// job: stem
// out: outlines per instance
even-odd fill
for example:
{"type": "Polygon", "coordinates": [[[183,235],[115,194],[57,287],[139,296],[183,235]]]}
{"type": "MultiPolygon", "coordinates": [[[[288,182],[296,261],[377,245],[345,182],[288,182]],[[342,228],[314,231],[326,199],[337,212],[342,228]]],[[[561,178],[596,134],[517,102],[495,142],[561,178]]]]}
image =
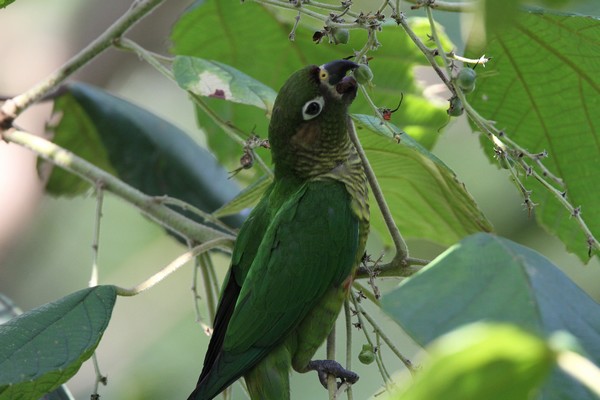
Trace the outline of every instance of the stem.
{"type": "Polygon", "coordinates": [[[375,330],[380,336],[383,341],[388,345],[394,354],[398,357],[413,376],[416,374],[416,370],[412,363],[408,358],[404,357],[389,338],[382,330],[372,317],[366,312],[358,302],[355,302],[355,306],[359,316],[362,314],[372,326],[375,330]]]}
{"type": "Polygon", "coordinates": [[[391,376],[383,360],[383,351],[381,351],[381,335],[377,332],[375,332],[377,349],[378,350],[376,353],[376,357],[378,357],[381,364],[383,368],[383,373],[384,371],[387,380],[391,382],[391,376]]]}
{"type": "MultiPolygon", "coordinates": [[[[357,317],[360,328],[362,331],[368,344],[370,345],[372,349],[376,348],[370,336],[366,330],[366,326],[363,319],[360,310],[359,312],[360,307],[358,302],[356,298],[356,294],[351,291],[351,295],[354,307],[355,307],[357,317]]],[[[385,376],[384,369],[380,362],[381,361],[376,357],[376,362],[381,376],[387,388],[388,382],[385,376]]]]}
{"type": "Polygon", "coordinates": [[[153,198],[130,186],[112,175],[70,152],[45,139],[26,132],[11,129],[3,133],[2,138],[7,141],[15,143],[31,150],[43,158],[95,185],[100,181],[104,189],[114,194],[135,206],[144,214],[167,229],[195,242],[202,243],[217,238],[227,239],[223,244],[231,244],[235,237],[198,223],[180,214],[166,206],[158,203],[153,198]]]}
{"type": "Polygon", "coordinates": [[[162,196],[156,196],[153,198],[156,202],[160,204],[176,206],[180,208],[185,211],[189,211],[196,215],[205,220],[205,222],[209,222],[216,225],[228,233],[232,235],[236,234],[235,230],[211,214],[203,211],[196,207],[186,202],[176,198],[170,197],[167,194],[162,196]]]}
{"type": "Polygon", "coordinates": [[[256,2],[264,5],[268,5],[286,9],[295,10],[318,20],[325,22],[329,18],[318,13],[301,6],[297,6],[289,2],[285,2],[276,0],[253,0],[256,2]]]}
{"type": "MultiPolygon", "coordinates": [[[[476,7],[475,1],[459,2],[452,2],[437,0],[433,0],[431,5],[427,5],[435,8],[438,10],[452,12],[474,12],[476,7]]],[[[424,1],[420,0],[405,0],[410,3],[419,5],[417,7],[417,9],[425,5],[420,4],[424,1]]]]}
{"type": "Polygon", "coordinates": [[[12,120],[16,118],[24,109],[38,101],[51,91],[60,85],[64,80],[91,60],[112,45],[113,40],[121,36],[133,25],[149,13],[164,0],[135,0],[129,10],[116,21],[102,34],[57,70],[43,80],[27,91],[5,102],[0,110],[0,126],[5,125],[1,123],[7,119],[12,120]]]}
{"type": "MultiPolygon", "coordinates": [[[[92,249],[93,252],[92,269],[90,280],[88,286],[93,287],[98,285],[99,276],[98,269],[99,233],[100,235],[100,223],[102,215],[103,193],[102,183],[99,181],[96,185],[96,206],[94,227],[92,249]]],[[[98,388],[100,383],[106,384],[106,377],[101,372],[97,357],[96,351],[93,352],[92,358],[95,375],[94,389],[93,390],[92,396],[95,395],[99,397],[98,392],[98,388]]]]}
{"type": "Polygon", "coordinates": [[[92,360],[94,368],[95,374],[95,380],[94,387],[91,398],[95,398],[94,395],[96,395],[98,399],[99,397],[98,392],[99,384],[101,383],[106,386],[107,381],[107,377],[103,375],[102,376],[97,358],[97,355],[95,351],[92,356],[92,360]]]}
{"type": "Polygon", "coordinates": [[[390,210],[386,202],[382,191],[377,181],[377,179],[372,169],[358,138],[354,124],[351,118],[348,116],[347,123],[349,135],[355,147],[363,164],[366,176],[372,190],[374,196],[382,213],[384,220],[393,240],[396,250],[396,254],[394,259],[400,260],[403,264],[408,257],[408,248],[399,230],[394,221],[390,210]]]}
{"type": "MultiPolygon", "coordinates": [[[[377,269],[377,276],[382,277],[409,277],[421,270],[423,266],[427,265],[431,261],[422,259],[408,257],[404,260],[393,260],[389,263],[381,265],[377,269]]],[[[370,273],[368,269],[360,265],[355,275],[355,279],[366,279],[370,278],[370,273]]]]}
{"type": "Polygon", "coordinates": [[[199,256],[200,262],[200,266],[202,270],[202,277],[204,285],[207,305],[209,315],[209,319],[212,325],[215,318],[216,310],[216,296],[212,289],[213,286],[211,276],[210,269],[214,269],[209,253],[204,253],[199,256]]]}
{"type": "Polygon", "coordinates": [[[539,182],[558,199],[561,204],[569,211],[571,216],[576,219],[577,222],[580,226],[587,238],[588,246],[596,248],[597,250],[600,249],[600,243],[595,237],[581,216],[581,211],[579,208],[575,208],[570,202],[566,200],[566,196],[551,185],[544,179],[535,171],[532,171],[532,174],[537,181],[539,182]]]}
{"type": "Polygon", "coordinates": [[[360,283],[356,281],[353,282],[353,287],[358,290],[368,299],[372,302],[379,307],[381,307],[379,299],[377,299],[373,292],[372,292],[366,287],[360,283]]]}
{"type": "Polygon", "coordinates": [[[104,194],[102,181],[96,184],[96,207],[94,228],[92,248],[93,254],[92,267],[92,271],[89,283],[89,287],[93,287],[98,285],[99,276],[98,267],[99,238],[100,232],[100,225],[102,214],[102,210],[104,194]]]}
{"type": "MultiPolygon", "coordinates": [[[[327,338],[326,347],[326,359],[331,360],[335,360],[335,324],[327,338]]],[[[327,382],[329,397],[330,400],[336,400],[336,394],[337,384],[336,379],[334,375],[328,374],[327,378],[327,382]]]]}
{"type": "Polygon", "coordinates": [[[455,90],[448,77],[444,73],[438,65],[435,59],[434,54],[421,40],[414,32],[410,27],[405,17],[402,13],[397,20],[398,24],[402,27],[412,40],[422,52],[425,56],[431,65],[434,70],[450,91],[454,94],[455,90]]]}
{"type": "MultiPolygon", "coordinates": [[[[344,308],[346,331],[346,358],[345,367],[347,370],[351,370],[352,352],[352,326],[350,306],[348,297],[344,302],[344,308]]],[[[353,400],[352,386],[350,385],[347,389],[347,396],[348,400],[353,400]]]]}
{"type": "Polygon", "coordinates": [[[596,395],[600,397],[600,370],[596,365],[586,358],[572,351],[563,351],[558,354],[557,361],[558,367],[566,373],[582,383],[596,395]]]}
{"type": "Polygon", "coordinates": [[[152,287],[161,281],[197,256],[211,249],[224,245],[230,239],[224,238],[217,238],[197,246],[178,257],[158,272],[141,283],[131,288],[126,288],[116,287],[117,295],[124,296],[134,296],[152,287]]]}
{"type": "Polygon", "coordinates": [[[435,22],[433,18],[433,14],[431,8],[429,5],[426,9],[427,16],[430,24],[432,36],[438,50],[438,53],[440,56],[446,69],[448,76],[451,76],[451,72],[449,63],[445,52],[441,44],[437,31],[435,22]]]}

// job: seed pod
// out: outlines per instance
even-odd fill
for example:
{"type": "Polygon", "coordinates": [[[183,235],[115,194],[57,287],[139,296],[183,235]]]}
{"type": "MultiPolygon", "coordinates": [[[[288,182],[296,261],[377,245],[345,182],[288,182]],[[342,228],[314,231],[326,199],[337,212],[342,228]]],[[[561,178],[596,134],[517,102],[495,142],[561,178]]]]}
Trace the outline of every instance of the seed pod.
{"type": "Polygon", "coordinates": [[[367,365],[372,363],[375,359],[375,353],[372,346],[368,344],[362,345],[362,349],[358,356],[360,362],[367,365]]]}
{"type": "Polygon", "coordinates": [[[457,85],[462,89],[464,93],[468,93],[472,92],[475,88],[476,84],[476,74],[475,70],[467,67],[460,70],[456,78],[457,85]]]}
{"type": "Polygon", "coordinates": [[[355,69],[353,73],[358,83],[363,84],[363,85],[369,83],[373,78],[373,74],[371,70],[368,65],[364,64],[359,64],[358,68],[355,69]]]}

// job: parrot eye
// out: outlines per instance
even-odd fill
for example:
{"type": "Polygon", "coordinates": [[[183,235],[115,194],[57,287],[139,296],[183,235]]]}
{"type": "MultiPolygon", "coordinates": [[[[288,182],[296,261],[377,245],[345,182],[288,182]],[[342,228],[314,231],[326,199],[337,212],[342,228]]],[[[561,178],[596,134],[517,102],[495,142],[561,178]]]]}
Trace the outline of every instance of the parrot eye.
{"type": "Polygon", "coordinates": [[[322,96],[319,96],[305,103],[302,109],[302,115],[304,120],[309,120],[314,118],[320,114],[323,108],[324,100],[322,96]]]}

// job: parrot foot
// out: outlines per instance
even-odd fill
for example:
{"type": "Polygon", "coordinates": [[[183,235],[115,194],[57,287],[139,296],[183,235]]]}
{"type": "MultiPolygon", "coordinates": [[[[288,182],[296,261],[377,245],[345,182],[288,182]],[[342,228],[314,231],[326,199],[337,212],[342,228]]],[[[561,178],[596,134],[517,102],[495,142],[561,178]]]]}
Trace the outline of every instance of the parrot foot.
{"type": "Polygon", "coordinates": [[[308,363],[307,370],[312,370],[317,371],[319,379],[322,385],[327,389],[327,381],[328,375],[332,375],[337,378],[340,378],[342,382],[338,382],[338,389],[344,381],[353,384],[358,381],[359,377],[355,372],[345,369],[337,362],[333,360],[313,360],[308,363]]]}

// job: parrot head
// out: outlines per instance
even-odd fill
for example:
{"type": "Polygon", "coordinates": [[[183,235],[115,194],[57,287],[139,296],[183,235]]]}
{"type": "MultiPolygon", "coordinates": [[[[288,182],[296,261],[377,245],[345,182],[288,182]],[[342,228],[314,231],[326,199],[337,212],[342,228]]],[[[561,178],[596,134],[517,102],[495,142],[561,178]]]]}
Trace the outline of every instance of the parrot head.
{"type": "Polygon", "coordinates": [[[348,72],[359,66],[350,60],[336,60],[320,66],[314,65],[305,67],[290,76],[281,89],[274,104],[269,130],[269,137],[276,174],[290,170],[296,170],[300,158],[314,158],[310,155],[320,154],[339,147],[348,140],[346,122],[349,106],[356,96],[358,84],[352,75],[347,76],[348,72]]]}

